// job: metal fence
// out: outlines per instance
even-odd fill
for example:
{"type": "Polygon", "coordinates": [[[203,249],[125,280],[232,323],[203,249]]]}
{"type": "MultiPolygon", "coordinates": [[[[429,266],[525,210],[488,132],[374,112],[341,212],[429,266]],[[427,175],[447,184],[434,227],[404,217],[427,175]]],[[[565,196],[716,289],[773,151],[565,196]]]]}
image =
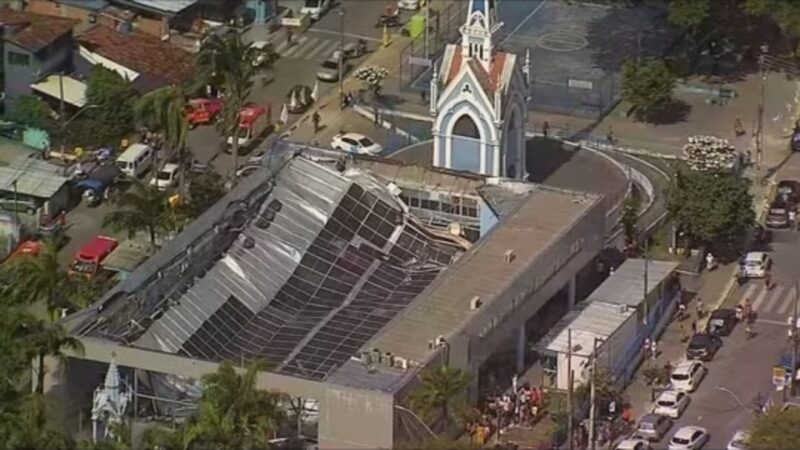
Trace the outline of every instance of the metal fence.
{"type": "Polygon", "coordinates": [[[400,51],[400,59],[398,67],[400,68],[399,85],[400,90],[412,91],[429,88],[427,83],[415,83],[426,71],[430,71],[428,64],[423,64],[423,60],[436,61],[447,44],[453,42],[459,35],[459,27],[464,21],[469,2],[461,1],[455,1],[446,6],[443,10],[429,9],[429,27],[427,39],[424,34],[413,40],[400,51]]]}
{"type": "Polygon", "coordinates": [[[621,93],[619,79],[613,74],[606,74],[600,78],[594,79],[584,79],[574,78],[566,74],[561,79],[542,79],[536,78],[535,70],[531,77],[531,84],[529,88],[529,109],[593,119],[600,118],[614,107],[621,93]]]}

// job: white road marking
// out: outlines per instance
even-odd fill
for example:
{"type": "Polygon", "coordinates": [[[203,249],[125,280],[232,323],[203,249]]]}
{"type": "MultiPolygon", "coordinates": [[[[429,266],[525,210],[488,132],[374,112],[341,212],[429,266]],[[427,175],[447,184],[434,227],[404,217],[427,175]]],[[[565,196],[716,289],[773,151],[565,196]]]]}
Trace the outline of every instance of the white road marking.
{"type": "Polygon", "coordinates": [[[755,284],[751,283],[752,284],[749,284],[744,294],[738,303],[741,304],[745,303],[746,300],[750,298],[752,302],[752,298],[755,293],[755,292],[759,285],[755,284]]]}
{"type": "Polygon", "coordinates": [[[334,41],[326,41],[317,46],[308,54],[306,56],[307,59],[313,59],[317,56],[324,58],[330,57],[334,49],[338,48],[339,43],[334,41]]]}
{"type": "Polygon", "coordinates": [[[788,292],[792,295],[788,295],[778,311],[778,314],[785,314],[787,313],[789,308],[794,304],[794,300],[796,295],[795,289],[793,288],[788,292]]]}
{"type": "Polygon", "coordinates": [[[306,51],[314,46],[318,42],[318,38],[307,38],[304,42],[300,44],[293,47],[293,48],[286,52],[284,56],[288,58],[300,58],[306,51]]]}
{"type": "Polygon", "coordinates": [[[763,288],[756,299],[753,304],[753,310],[757,311],[769,292],[766,288],[763,288]]]}
{"type": "Polygon", "coordinates": [[[786,327],[787,325],[786,321],[782,321],[767,319],[756,319],[756,323],[762,323],[766,324],[775,325],[786,327]]]}
{"type": "Polygon", "coordinates": [[[763,311],[767,312],[771,311],[776,302],[780,299],[782,295],[785,288],[782,286],[775,286],[772,290],[768,300],[765,304],[763,311]]]}
{"type": "Polygon", "coordinates": [[[500,44],[505,44],[506,41],[512,36],[532,17],[546,4],[548,0],[543,0],[540,4],[531,11],[523,20],[523,21],[518,24],[503,40],[500,44]]]}
{"type": "Polygon", "coordinates": [[[317,33],[331,35],[338,37],[342,36],[347,37],[354,39],[362,39],[367,41],[376,42],[382,42],[382,39],[373,37],[356,34],[350,33],[340,33],[339,31],[335,31],[323,29],[312,29],[308,31],[312,33],[317,33]]]}

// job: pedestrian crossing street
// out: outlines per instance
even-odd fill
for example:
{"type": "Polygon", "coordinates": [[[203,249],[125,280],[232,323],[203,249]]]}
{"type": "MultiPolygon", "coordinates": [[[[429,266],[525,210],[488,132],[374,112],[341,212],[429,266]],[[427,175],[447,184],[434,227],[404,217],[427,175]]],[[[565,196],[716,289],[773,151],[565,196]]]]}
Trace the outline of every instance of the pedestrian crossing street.
{"type": "Polygon", "coordinates": [[[340,46],[340,39],[329,36],[316,36],[308,34],[294,37],[292,45],[291,46],[283,35],[271,40],[274,46],[276,53],[282,58],[312,60],[321,62],[330,57],[333,52],[340,46]]]}
{"type": "Polygon", "coordinates": [[[794,287],[774,284],[768,291],[762,281],[753,281],[748,284],[735,304],[742,304],[749,299],[755,312],[761,315],[768,313],[786,317],[794,313],[793,308],[795,301],[794,287]]]}

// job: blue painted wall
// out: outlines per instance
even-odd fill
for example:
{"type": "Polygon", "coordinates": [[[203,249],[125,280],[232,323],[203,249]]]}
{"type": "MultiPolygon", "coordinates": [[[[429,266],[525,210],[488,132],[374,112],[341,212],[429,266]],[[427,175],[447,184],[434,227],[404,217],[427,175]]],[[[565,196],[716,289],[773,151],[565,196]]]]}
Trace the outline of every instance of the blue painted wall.
{"type": "Polygon", "coordinates": [[[457,170],[464,170],[477,173],[480,173],[481,165],[481,148],[482,144],[480,140],[456,136],[453,136],[451,155],[451,168],[457,170]]]}
{"type": "Polygon", "coordinates": [[[4,90],[6,94],[6,110],[10,107],[16,98],[22,95],[28,95],[32,93],[30,85],[50,74],[67,68],[71,65],[72,47],[72,33],[64,36],[49,46],[35,53],[31,52],[8,41],[4,42],[3,56],[4,60],[5,80],[4,90]],[[11,64],[8,57],[11,52],[29,56],[28,66],[11,64]]]}

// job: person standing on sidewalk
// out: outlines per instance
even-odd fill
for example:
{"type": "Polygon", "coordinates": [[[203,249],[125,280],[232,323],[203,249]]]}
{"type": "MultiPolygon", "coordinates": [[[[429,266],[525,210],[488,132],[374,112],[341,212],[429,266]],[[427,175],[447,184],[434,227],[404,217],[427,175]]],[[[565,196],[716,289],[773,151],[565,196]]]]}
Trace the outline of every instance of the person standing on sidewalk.
{"type": "Polygon", "coordinates": [[[318,133],[320,129],[320,125],[321,117],[319,113],[319,111],[315,111],[312,116],[312,121],[314,129],[314,134],[318,133]]]}
{"type": "Polygon", "coordinates": [[[651,358],[656,361],[658,354],[658,346],[657,342],[654,338],[651,342],[651,346],[650,350],[651,354],[651,358]]]}
{"type": "Polygon", "coordinates": [[[703,316],[703,304],[702,299],[698,297],[697,303],[696,306],[696,310],[698,319],[701,319],[703,316]]]}
{"type": "Polygon", "coordinates": [[[772,283],[771,282],[771,274],[768,270],[765,274],[764,278],[765,288],[766,290],[770,290],[771,288],[772,283]]]}

